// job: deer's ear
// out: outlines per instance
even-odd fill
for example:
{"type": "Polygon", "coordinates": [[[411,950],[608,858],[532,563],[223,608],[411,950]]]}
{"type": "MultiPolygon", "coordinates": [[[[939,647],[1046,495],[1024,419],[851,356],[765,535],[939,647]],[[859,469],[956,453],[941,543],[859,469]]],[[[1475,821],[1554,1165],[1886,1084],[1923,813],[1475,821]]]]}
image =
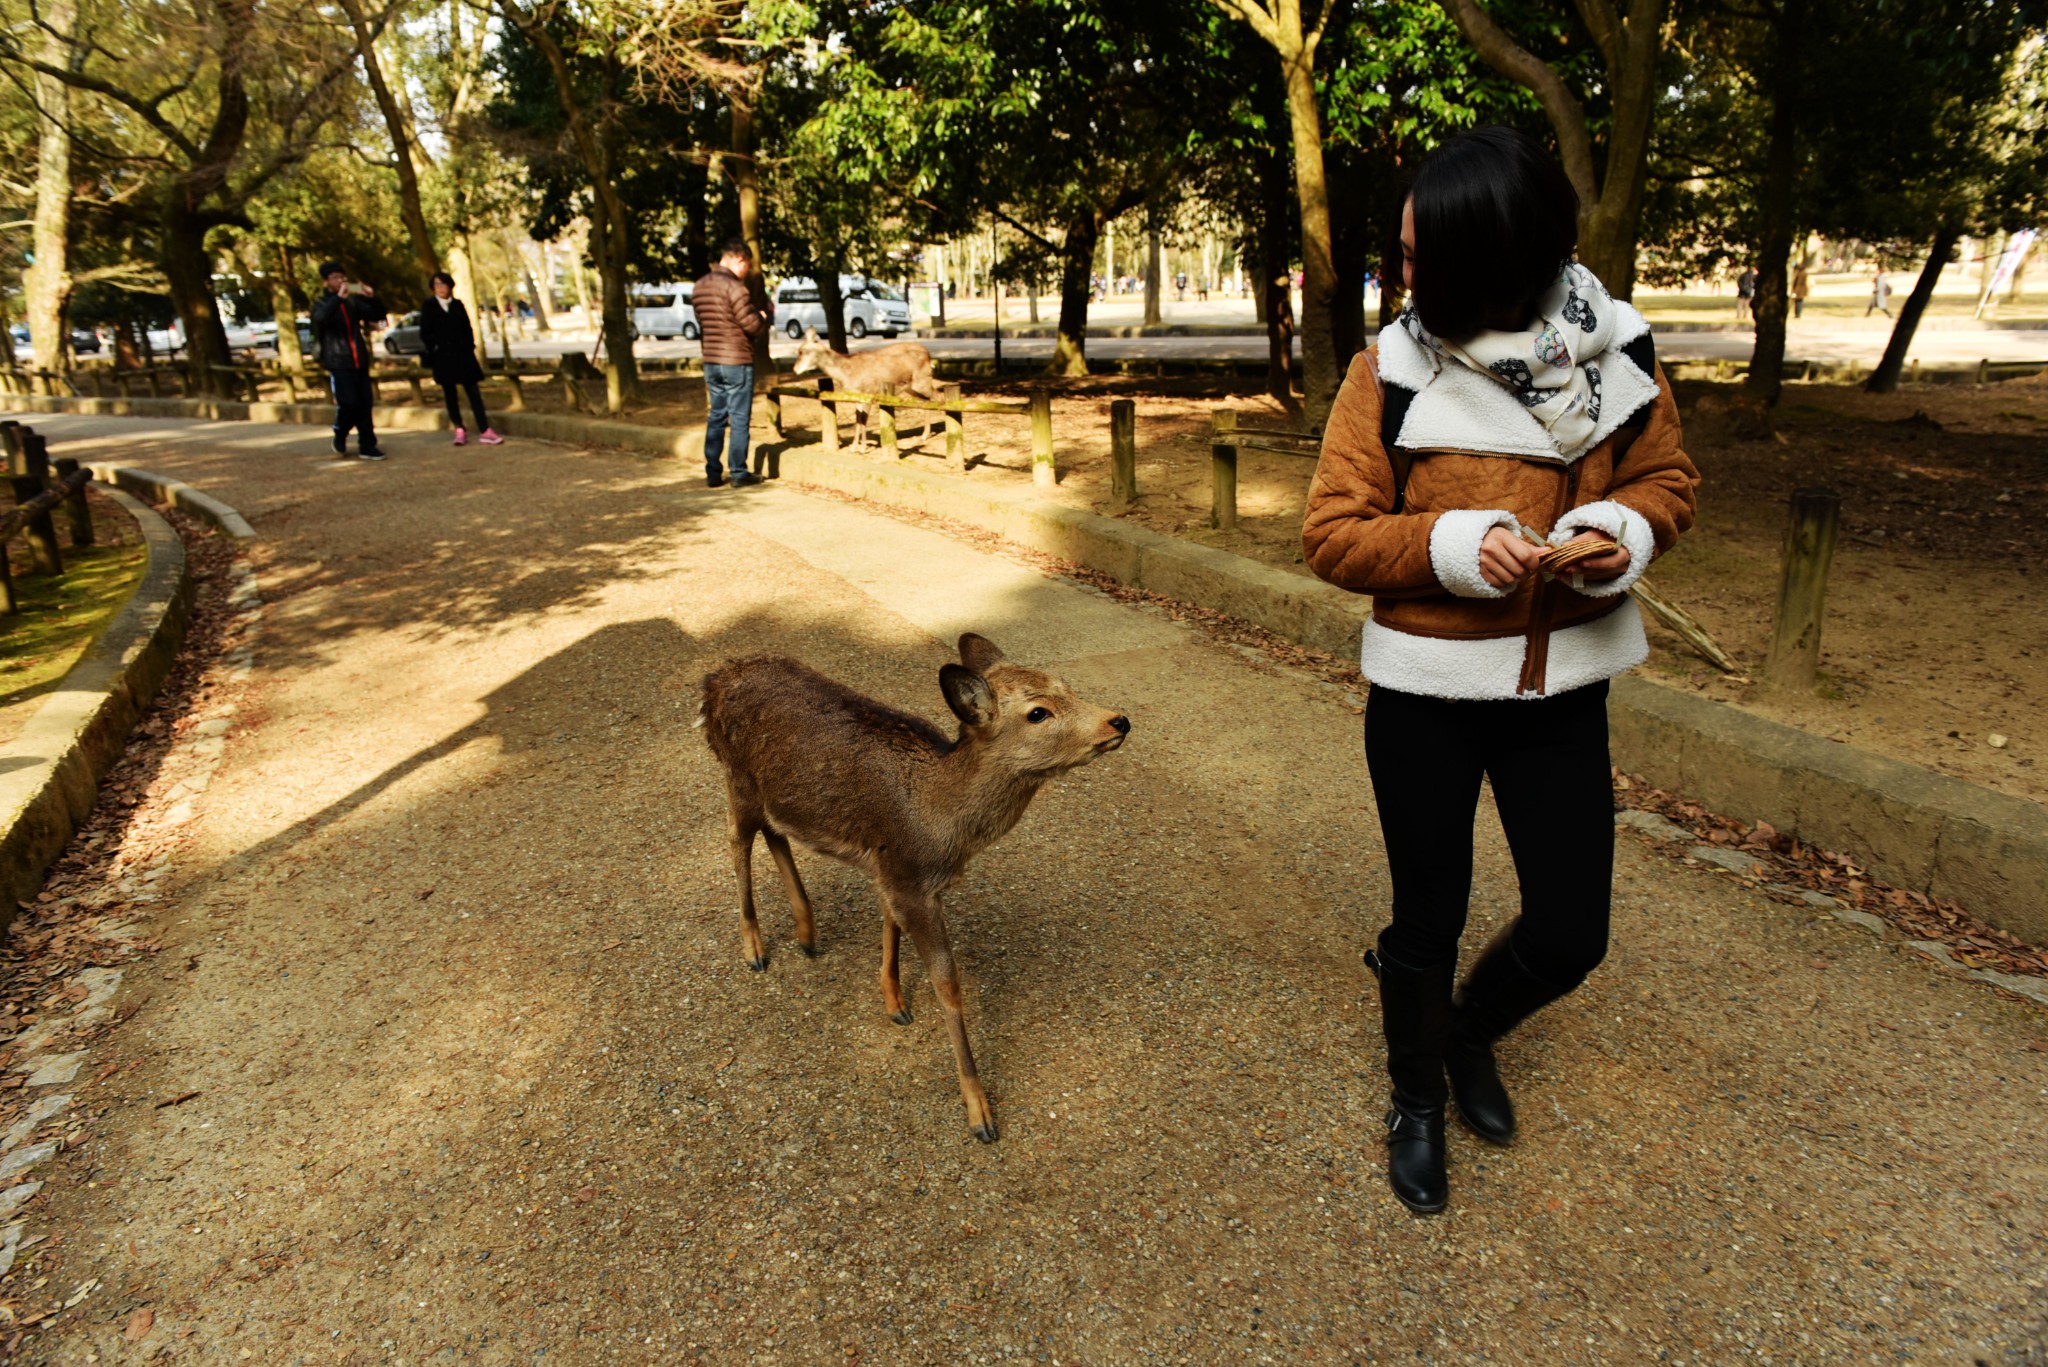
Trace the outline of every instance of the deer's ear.
{"type": "Polygon", "coordinates": [[[958,647],[962,662],[970,669],[984,673],[1005,658],[1002,651],[993,642],[975,633],[966,633],[959,638],[958,647]]]}
{"type": "Polygon", "coordinates": [[[963,723],[969,726],[983,726],[992,722],[996,714],[995,696],[986,679],[973,669],[950,663],[940,669],[940,684],[948,706],[963,723]]]}

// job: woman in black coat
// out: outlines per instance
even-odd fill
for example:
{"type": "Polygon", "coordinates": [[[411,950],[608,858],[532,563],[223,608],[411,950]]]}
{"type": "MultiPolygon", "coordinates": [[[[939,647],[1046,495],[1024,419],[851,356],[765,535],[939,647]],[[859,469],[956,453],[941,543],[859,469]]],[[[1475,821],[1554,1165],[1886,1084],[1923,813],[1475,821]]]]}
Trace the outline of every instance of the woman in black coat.
{"type": "Polygon", "coordinates": [[[426,362],[443,391],[456,446],[466,444],[468,434],[463,426],[457,391],[466,391],[478,425],[481,444],[496,445],[504,440],[491,427],[480,394],[482,371],[476,356],[475,335],[464,304],[454,297],[454,280],[445,272],[436,272],[430,279],[433,296],[420,310],[419,327],[426,362]]]}

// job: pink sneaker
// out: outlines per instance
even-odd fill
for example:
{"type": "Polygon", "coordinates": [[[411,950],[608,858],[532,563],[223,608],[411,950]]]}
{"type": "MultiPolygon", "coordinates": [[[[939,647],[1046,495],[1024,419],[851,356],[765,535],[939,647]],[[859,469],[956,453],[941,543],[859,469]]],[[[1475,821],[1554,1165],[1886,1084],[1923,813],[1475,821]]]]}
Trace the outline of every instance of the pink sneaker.
{"type": "Polygon", "coordinates": [[[479,437],[480,444],[493,445],[503,444],[504,439],[492,429],[486,428],[479,437]]]}
{"type": "Polygon", "coordinates": [[[453,444],[457,446],[464,446],[467,442],[467,434],[464,428],[458,426],[453,429],[453,444]]]}

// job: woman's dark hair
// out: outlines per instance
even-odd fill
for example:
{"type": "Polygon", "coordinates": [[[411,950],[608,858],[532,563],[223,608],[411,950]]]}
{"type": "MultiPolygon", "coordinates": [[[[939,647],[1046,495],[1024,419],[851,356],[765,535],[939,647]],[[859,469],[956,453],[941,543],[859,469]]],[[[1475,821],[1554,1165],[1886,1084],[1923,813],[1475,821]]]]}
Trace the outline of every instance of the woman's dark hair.
{"type": "Polygon", "coordinates": [[[1485,126],[1464,133],[1432,153],[1418,169],[1411,193],[1414,220],[1413,299],[1425,327],[1435,335],[1456,341],[1488,328],[1522,327],[1537,297],[1553,282],[1576,246],[1578,197],[1555,158],[1533,138],[1509,127],[1485,126]]]}
{"type": "Polygon", "coordinates": [[[456,283],[452,275],[444,271],[437,271],[429,277],[429,292],[435,283],[446,283],[452,292],[456,287],[456,283]]]}
{"type": "Polygon", "coordinates": [[[346,269],[341,263],[334,261],[326,261],[319,264],[317,271],[319,278],[324,280],[335,274],[346,274],[346,269]]]}

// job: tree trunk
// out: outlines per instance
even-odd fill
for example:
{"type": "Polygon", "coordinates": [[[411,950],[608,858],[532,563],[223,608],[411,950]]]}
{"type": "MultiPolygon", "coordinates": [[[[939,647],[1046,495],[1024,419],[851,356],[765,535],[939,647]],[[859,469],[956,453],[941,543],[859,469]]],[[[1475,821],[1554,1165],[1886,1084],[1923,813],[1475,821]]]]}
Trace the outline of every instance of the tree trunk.
{"type": "Polygon", "coordinates": [[[1040,323],[1039,308],[1039,293],[1041,282],[1035,269],[1026,282],[1028,305],[1028,321],[1034,325],[1040,323]]]}
{"type": "Polygon", "coordinates": [[[232,362],[214,294],[211,263],[203,245],[206,229],[183,208],[183,197],[174,183],[162,222],[159,263],[168,284],[175,310],[186,337],[185,366],[189,394],[225,394],[224,378],[213,369],[232,362]]]}
{"type": "Polygon", "coordinates": [[[287,371],[303,370],[305,362],[296,323],[296,303],[292,288],[292,257],[288,247],[273,244],[264,251],[268,271],[273,312],[277,325],[277,347],[279,363],[287,371]]]}
{"type": "Polygon", "coordinates": [[[703,163],[691,162],[682,171],[681,195],[685,218],[683,236],[684,264],[688,279],[694,281],[708,272],[711,264],[709,236],[709,167],[703,163]]]}
{"type": "MultiPolygon", "coordinates": [[[[534,310],[538,331],[544,334],[552,332],[553,316],[552,302],[541,278],[537,278],[526,245],[522,244],[516,248],[516,255],[521,267],[527,294],[534,310]]],[[[543,252],[542,277],[546,275],[545,256],[543,252]]]]}
{"type": "MultiPolygon", "coordinates": [[[[34,264],[23,273],[27,317],[36,369],[56,372],[63,370],[69,341],[66,316],[73,283],[67,267],[73,187],[71,183],[71,88],[61,79],[37,73],[33,82],[37,105],[38,160],[33,229],[34,264]]],[[[82,72],[85,51],[74,40],[77,20],[77,0],[51,0],[45,11],[44,61],[48,64],[82,72]]]]}
{"type": "Polygon", "coordinates": [[[392,142],[402,218],[410,237],[423,289],[427,287],[429,277],[441,268],[422,206],[412,144],[404,112],[386,80],[375,46],[376,33],[366,20],[359,0],[338,0],[350,23],[364,70],[392,142]]]}
{"type": "Polygon", "coordinates": [[[1911,342],[1941,274],[1961,235],[1960,226],[1945,223],[1935,234],[1927,260],[1911,294],[1901,309],[1882,359],[1864,386],[1867,392],[1880,394],[1894,392],[1897,388],[1911,342]]]}
{"type": "Polygon", "coordinates": [[[447,261],[448,270],[455,280],[454,291],[457,297],[466,300],[477,315],[474,341],[478,362],[487,366],[488,358],[486,335],[483,326],[481,300],[467,233],[459,220],[452,236],[447,261]]]}
{"type": "Polygon", "coordinates": [[[1091,213],[1081,213],[1069,225],[1063,249],[1060,307],[1055,353],[1045,373],[1055,376],[1085,376],[1088,372],[1085,343],[1095,250],[1101,227],[1099,218],[1091,213]]]}
{"type": "Polygon", "coordinates": [[[1148,326],[1159,325],[1162,321],[1162,246],[1160,231],[1155,226],[1147,231],[1146,270],[1143,323],[1148,326]]]}
{"type": "MultiPolygon", "coordinates": [[[[731,155],[721,159],[735,185],[742,236],[747,242],[756,266],[747,276],[749,290],[758,308],[768,303],[762,273],[765,260],[760,234],[760,197],[756,156],[758,144],[752,107],[736,97],[731,104],[731,155]]],[[[756,389],[773,382],[776,372],[770,348],[774,327],[769,327],[753,340],[756,389]]]]}
{"type": "Polygon", "coordinates": [[[845,303],[840,284],[840,258],[835,253],[821,261],[817,282],[820,302],[826,319],[828,344],[832,350],[843,353],[848,350],[845,323],[845,303]]]}
{"type": "Polygon", "coordinates": [[[1794,186],[1797,159],[1795,94],[1802,51],[1805,0],[1784,0],[1773,28],[1777,50],[1773,62],[1771,97],[1773,101],[1761,204],[1762,222],[1758,245],[1758,275],[1753,303],[1755,343],[1744,391],[1771,406],[1780,399],[1789,307],[1789,261],[1794,233],[1794,186]]]}
{"type": "Polygon", "coordinates": [[[1276,150],[1260,153],[1262,211],[1257,232],[1258,276],[1253,293],[1258,316],[1268,339],[1267,393],[1290,407],[1295,403],[1292,374],[1293,317],[1290,296],[1284,281],[1291,278],[1289,240],[1290,183],[1287,160],[1276,150]]]}
{"type": "Polygon", "coordinates": [[[1282,55],[1294,152],[1295,183],[1301,223],[1301,253],[1304,277],[1300,329],[1303,363],[1304,415],[1311,429],[1322,429],[1342,377],[1337,367],[1332,324],[1335,284],[1321,126],[1315,91],[1312,48],[1282,55]]]}

